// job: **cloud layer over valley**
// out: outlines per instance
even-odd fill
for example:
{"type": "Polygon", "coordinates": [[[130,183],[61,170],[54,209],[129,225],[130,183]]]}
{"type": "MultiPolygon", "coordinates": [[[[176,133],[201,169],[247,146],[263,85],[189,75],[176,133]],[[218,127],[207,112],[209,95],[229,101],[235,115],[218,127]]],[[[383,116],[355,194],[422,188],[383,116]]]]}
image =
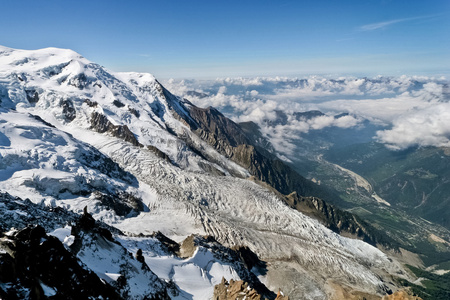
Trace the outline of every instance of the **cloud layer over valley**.
{"type": "Polygon", "coordinates": [[[348,128],[360,128],[366,126],[367,121],[380,127],[372,138],[377,141],[385,144],[392,149],[403,149],[413,146],[450,146],[450,117],[449,86],[445,78],[416,77],[403,76],[394,78],[380,76],[373,78],[354,78],[346,77],[335,79],[320,77],[311,77],[303,79],[278,77],[270,78],[231,78],[211,80],[169,80],[163,83],[168,89],[202,107],[213,106],[237,122],[253,121],[259,125],[263,134],[267,136],[277,150],[289,156],[295,148],[292,142],[301,138],[303,134],[331,127],[348,128]]]}

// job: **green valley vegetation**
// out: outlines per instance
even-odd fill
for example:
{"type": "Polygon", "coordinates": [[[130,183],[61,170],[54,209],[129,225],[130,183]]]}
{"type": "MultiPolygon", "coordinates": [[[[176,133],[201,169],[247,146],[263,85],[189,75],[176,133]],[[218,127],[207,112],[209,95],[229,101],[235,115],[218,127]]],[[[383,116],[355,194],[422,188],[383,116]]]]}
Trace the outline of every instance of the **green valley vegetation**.
{"type": "Polygon", "coordinates": [[[403,286],[409,287],[414,294],[419,296],[425,300],[445,300],[450,299],[450,272],[440,275],[417,268],[412,266],[408,266],[410,269],[418,279],[414,284],[405,280],[398,280],[403,286]]]}

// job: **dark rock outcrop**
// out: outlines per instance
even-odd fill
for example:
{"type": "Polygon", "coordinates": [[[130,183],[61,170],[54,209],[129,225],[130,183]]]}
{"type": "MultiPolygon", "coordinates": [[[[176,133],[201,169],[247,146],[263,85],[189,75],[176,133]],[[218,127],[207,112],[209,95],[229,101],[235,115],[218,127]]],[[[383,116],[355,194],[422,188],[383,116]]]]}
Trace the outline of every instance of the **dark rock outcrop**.
{"type": "Polygon", "coordinates": [[[398,250],[399,244],[357,216],[348,212],[339,209],[327,203],[320,198],[312,197],[305,197],[301,196],[296,192],[294,192],[285,197],[286,203],[291,207],[303,213],[320,221],[324,225],[337,233],[343,233],[352,235],[354,237],[361,239],[370,244],[375,245],[379,244],[387,248],[393,248],[394,250],[398,250]]]}
{"type": "Polygon", "coordinates": [[[4,192],[0,192],[0,215],[2,216],[0,219],[0,229],[7,230],[12,227],[17,228],[23,228],[30,224],[39,225],[48,228],[64,227],[68,223],[75,221],[78,217],[78,215],[72,212],[63,209],[59,207],[51,207],[32,203],[28,198],[24,200],[20,198],[11,196],[10,194],[4,192]],[[18,210],[23,214],[17,214],[18,210]]]}
{"type": "Polygon", "coordinates": [[[226,117],[213,107],[203,109],[190,104],[189,107],[189,116],[177,114],[178,118],[190,127],[192,131],[226,157],[237,163],[246,169],[259,180],[267,183],[283,194],[288,194],[295,190],[303,195],[309,195],[322,196],[323,193],[317,185],[301,176],[284,163],[278,159],[274,159],[266,153],[262,153],[253,145],[251,140],[240,127],[239,125],[226,117]]]}
{"type": "Polygon", "coordinates": [[[25,90],[27,99],[28,100],[30,104],[34,104],[38,102],[39,100],[39,93],[34,89],[27,89],[25,90]]]}
{"type": "Polygon", "coordinates": [[[166,251],[175,255],[179,256],[180,249],[180,245],[160,232],[161,231],[157,231],[150,236],[158,239],[161,244],[162,248],[166,251]]]}
{"type": "Polygon", "coordinates": [[[99,104],[95,101],[92,101],[88,99],[85,99],[84,102],[85,103],[90,107],[97,107],[98,105],[99,104]]]}
{"type": "Polygon", "coordinates": [[[238,124],[245,134],[250,141],[250,144],[254,146],[257,150],[259,152],[268,158],[274,158],[276,157],[274,153],[276,152],[273,146],[270,141],[266,139],[260,130],[260,126],[251,121],[247,122],[242,122],[238,124]]]}
{"type": "Polygon", "coordinates": [[[135,284],[134,278],[137,276],[145,281],[151,288],[146,290],[145,294],[139,296],[139,299],[169,300],[166,283],[157,277],[146,263],[141,250],[137,251],[135,257],[117,241],[113,237],[111,231],[99,222],[94,220],[85,207],[83,214],[72,227],[71,235],[75,237],[70,249],[73,254],[83,256],[86,252],[92,255],[98,255],[97,259],[100,260],[106,259],[101,254],[103,250],[114,252],[117,256],[113,262],[118,263],[119,269],[115,271],[120,274],[116,281],[110,283],[117,291],[122,299],[129,299],[134,297],[132,291],[131,285],[135,284]],[[140,270],[136,270],[135,258],[140,264],[140,270]]]}
{"type": "MultiPolygon", "coordinates": [[[[149,286],[141,299],[170,299],[167,292],[168,286],[154,274],[145,262],[143,256],[138,254],[136,259],[143,266],[137,270],[135,260],[129,251],[113,238],[112,232],[121,234],[120,231],[94,219],[85,208],[81,216],[67,212],[69,218],[62,220],[71,223],[71,241],[64,245],[57,237],[47,235],[44,227],[38,225],[28,226],[19,231],[11,230],[6,234],[0,234],[0,299],[130,299],[132,295],[130,291],[135,277],[144,278],[149,286]],[[108,255],[104,256],[110,250],[117,255],[116,261],[119,265],[119,278],[115,281],[108,281],[102,280],[83,263],[78,259],[89,252],[91,257],[99,260],[108,259],[108,255]]],[[[29,202],[29,209],[24,211],[32,213],[39,219],[44,219],[46,228],[55,229],[55,224],[51,220],[64,212],[63,208],[58,208],[55,212],[49,211],[38,205],[29,202]]],[[[0,210],[4,209],[16,211],[15,205],[21,205],[22,200],[6,195],[0,194],[1,205],[0,210]]],[[[30,219],[27,214],[19,214],[16,219],[23,219],[21,223],[8,220],[0,223],[1,231],[8,230],[12,224],[19,225],[30,219]]],[[[58,221],[57,228],[65,225],[58,221]]]]}
{"type": "Polygon", "coordinates": [[[136,117],[139,118],[140,116],[140,115],[139,111],[133,108],[129,107],[128,106],[128,111],[136,117]]]}
{"type": "Polygon", "coordinates": [[[244,263],[247,269],[251,270],[255,267],[262,268],[260,267],[265,267],[265,265],[251,249],[246,246],[237,246],[230,248],[233,250],[238,254],[240,258],[244,263]]]}
{"type": "MultiPolygon", "coordinates": [[[[215,286],[214,289],[213,300],[247,300],[245,299],[254,300],[260,300],[262,299],[267,300],[267,298],[259,294],[256,290],[251,288],[247,282],[241,280],[237,281],[231,279],[229,282],[223,277],[221,283],[215,286]]],[[[269,299],[281,300],[289,300],[289,297],[284,295],[280,290],[276,296],[276,297],[269,299]]]]}
{"type": "Polygon", "coordinates": [[[96,274],[83,268],[75,256],[67,250],[57,238],[46,235],[44,228],[37,226],[31,226],[7,236],[3,236],[0,241],[0,246],[4,251],[0,255],[0,280],[4,289],[0,289],[0,298],[5,299],[46,299],[50,297],[54,299],[87,299],[91,297],[107,299],[117,299],[121,298],[114,288],[100,280],[96,274]]]}
{"type": "Polygon", "coordinates": [[[156,156],[157,156],[169,162],[170,162],[170,158],[167,154],[160,150],[156,147],[151,145],[148,145],[147,148],[149,150],[156,154],[156,156]]]}
{"type": "Polygon", "coordinates": [[[134,146],[138,146],[142,147],[143,145],[139,143],[133,133],[129,130],[128,126],[124,125],[115,125],[110,122],[106,116],[97,112],[93,112],[90,119],[91,123],[91,128],[100,133],[108,132],[113,136],[124,140],[134,145],[134,146]]]}
{"type": "Polygon", "coordinates": [[[36,120],[52,128],[56,128],[55,126],[48,122],[42,119],[40,116],[36,115],[29,114],[29,116],[33,117],[36,120]]]}
{"type": "Polygon", "coordinates": [[[205,98],[209,96],[208,94],[202,92],[192,91],[187,91],[186,94],[188,96],[199,98],[202,99],[200,98],[205,98]]]}
{"type": "Polygon", "coordinates": [[[125,106],[125,104],[124,104],[120,101],[118,100],[114,100],[113,103],[116,107],[120,108],[125,106]]]}
{"type": "Polygon", "coordinates": [[[63,108],[63,110],[62,112],[64,117],[66,121],[70,122],[74,120],[76,117],[76,112],[72,101],[65,99],[67,100],[63,100],[61,104],[63,108]]]}
{"type": "Polygon", "coordinates": [[[238,300],[242,300],[246,299],[253,300],[262,300],[261,296],[254,289],[250,288],[247,282],[241,281],[234,281],[232,278],[229,282],[223,277],[221,283],[215,286],[214,289],[213,300],[229,300],[233,299],[238,300]]]}
{"type": "Polygon", "coordinates": [[[97,191],[93,193],[96,199],[100,201],[103,205],[113,210],[117,215],[122,216],[128,216],[137,214],[139,212],[144,211],[144,206],[140,198],[128,193],[124,192],[120,192],[115,194],[107,193],[102,193],[97,191]]]}
{"type": "Polygon", "coordinates": [[[222,115],[219,111],[211,106],[205,109],[200,108],[192,105],[189,110],[190,117],[195,120],[197,126],[190,126],[202,139],[206,141],[220,152],[225,153],[231,156],[232,148],[242,144],[249,144],[249,140],[241,129],[236,123],[222,115]]]}
{"type": "MultiPolygon", "coordinates": [[[[76,221],[72,227],[71,233],[75,238],[73,243],[70,247],[71,252],[75,254],[79,252],[82,246],[82,237],[86,232],[103,238],[111,242],[115,242],[114,241],[111,231],[109,230],[114,228],[112,227],[106,228],[105,226],[101,226],[99,222],[98,224],[89,212],[88,214],[87,207],[84,207],[83,213],[76,221]]],[[[117,233],[117,229],[114,229],[117,233]]]]}
{"type": "Polygon", "coordinates": [[[81,90],[82,90],[90,83],[87,76],[83,73],[80,73],[78,74],[70,79],[69,78],[68,84],[73,86],[81,90]]]}

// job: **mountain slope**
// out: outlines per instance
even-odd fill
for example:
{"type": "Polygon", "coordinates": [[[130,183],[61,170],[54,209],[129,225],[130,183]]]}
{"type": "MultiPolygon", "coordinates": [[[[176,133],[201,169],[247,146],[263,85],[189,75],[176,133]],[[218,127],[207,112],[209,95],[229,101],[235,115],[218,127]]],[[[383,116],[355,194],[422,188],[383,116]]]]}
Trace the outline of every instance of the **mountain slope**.
{"type": "MultiPolygon", "coordinates": [[[[159,231],[178,242],[192,234],[209,235],[226,247],[246,246],[267,262],[267,272],[259,274],[269,289],[276,290],[280,287],[295,299],[323,299],[331,296],[336,285],[346,289],[381,295],[395,286],[390,281],[390,274],[408,278],[401,265],[376,248],[361,241],[345,238],[326,228],[318,222],[289,207],[278,193],[245,178],[254,173],[262,180],[271,181],[289,190],[289,180],[283,177],[288,169],[262,156],[255,165],[254,157],[260,155],[233,123],[213,109],[204,111],[169,93],[150,74],[112,73],[71,51],[51,48],[34,51],[0,48],[0,154],[2,158],[0,169],[0,189],[35,202],[62,207],[80,213],[86,205],[94,217],[131,234],[148,234],[159,231]],[[244,141],[241,157],[232,147],[244,141]]],[[[201,299],[213,293],[212,284],[221,282],[217,275],[193,276],[198,281],[206,280],[204,288],[190,289],[193,285],[186,281],[190,274],[204,274],[205,270],[221,275],[225,273],[193,261],[171,264],[172,272],[154,272],[160,277],[173,281],[182,291],[171,298],[201,299]]],[[[95,270],[96,259],[87,263],[95,270]]],[[[129,290],[132,295],[139,290],[129,290]]],[[[144,253],[145,260],[151,256],[144,253]]]]}
{"type": "MultiPolygon", "coordinates": [[[[176,116],[186,124],[197,135],[220,153],[246,169],[258,180],[268,184],[277,191],[285,195],[296,193],[303,196],[312,196],[332,199],[339,196],[319,186],[300,175],[285,163],[259,145],[269,143],[262,138],[255,137],[255,133],[250,134],[241,127],[212,107],[204,109],[197,107],[186,101],[187,107],[182,116],[175,111],[176,116]],[[255,138],[259,140],[255,143],[255,138]]],[[[359,218],[348,212],[344,212],[328,204],[319,198],[320,206],[309,203],[309,210],[315,212],[309,215],[318,219],[329,228],[339,233],[343,232],[360,238],[374,245],[379,244],[389,248],[396,248],[397,244],[392,239],[384,238],[382,233],[359,218]]],[[[289,206],[305,213],[301,206],[293,205],[288,198],[282,197],[289,206]]],[[[176,97],[163,88],[165,97],[176,101],[176,97]]],[[[302,202],[311,202],[309,198],[302,197],[302,202]]],[[[198,152],[203,153],[202,148],[196,148],[198,152]]],[[[305,115],[297,114],[299,118],[305,115]]],[[[316,115],[321,112],[312,112],[316,115]]],[[[214,161],[214,156],[209,158],[214,161]]],[[[207,152],[203,155],[208,157],[207,152]]],[[[182,140],[186,136],[181,136],[182,140]]],[[[194,148],[196,144],[191,144],[194,148]]]]}
{"type": "Polygon", "coordinates": [[[379,144],[371,143],[356,145],[337,151],[329,156],[330,159],[358,172],[367,178],[373,185],[377,193],[391,204],[412,214],[420,216],[450,229],[450,216],[448,207],[450,202],[449,193],[450,186],[449,181],[450,177],[449,170],[450,162],[448,149],[444,148],[438,148],[432,147],[392,152],[379,144]],[[368,155],[362,156],[363,151],[368,155]],[[364,163],[355,163],[360,160],[364,163]]]}
{"type": "Polygon", "coordinates": [[[59,207],[52,208],[0,193],[0,211],[1,215],[10,217],[1,219],[2,228],[13,226],[23,230],[11,229],[0,237],[0,295],[8,298],[40,297],[44,299],[51,296],[64,297],[68,299],[86,298],[93,296],[109,299],[176,299],[208,298],[212,294],[214,286],[223,278],[245,281],[263,295],[269,298],[275,298],[249,269],[256,267],[263,272],[264,266],[254,254],[244,249],[228,249],[211,238],[206,239],[198,236],[190,236],[181,246],[158,232],[147,236],[126,236],[120,231],[101,222],[95,221],[90,214],[85,211],[81,216],[59,207]],[[32,223],[39,225],[25,225],[32,223]]]}

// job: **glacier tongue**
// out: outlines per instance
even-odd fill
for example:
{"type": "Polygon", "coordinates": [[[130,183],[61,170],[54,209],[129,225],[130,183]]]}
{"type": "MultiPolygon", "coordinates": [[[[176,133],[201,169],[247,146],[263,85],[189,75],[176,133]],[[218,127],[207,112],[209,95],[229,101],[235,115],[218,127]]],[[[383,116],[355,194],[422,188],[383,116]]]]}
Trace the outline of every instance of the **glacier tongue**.
{"type": "Polygon", "coordinates": [[[224,176],[214,176],[189,172],[174,167],[169,164],[158,162],[138,149],[118,141],[99,148],[102,152],[106,153],[121,165],[155,190],[159,196],[150,203],[151,211],[113,224],[122,230],[138,233],[146,229],[155,230],[159,228],[165,234],[179,240],[179,234],[185,230],[212,235],[225,245],[247,245],[263,259],[269,262],[278,273],[283,273],[280,268],[292,268],[300,270],[296,273],[316,283],[319,276],[342,283],[352,282],[357,286],[364,287],[370,292],[375,292],[384,285],[373,269],[384,269],[401,272],[401,268],[390,260],[387,256],[377,249],[361,241],[342,237],[309,218],[283,204],[275,194],[248,180],[224,176]],[[137,224],[149,224],[141,227],[137,224]]]}
{"type": "MultiPolygon", "coordinates": [[[[71,51],[51,48],[34,51],[0,48],[0,189],[21,197],[66,207],[79,213],[86,204],[94,216],[126,232],[148,234],[158,230],[177,241],[181,241],[190,234],[211,235],[226,246],[246,245],[268,262],[267,285],[274,290],[280,286],[295,298],[322,299],[330,294],[325,287],[331,282],[370,293],[383,293],[386,287],[382,279],[387,274],[403,274],[401,266],[377,249],[361,241],[342,237],[310,218],[286,206],[276,193],[250,180],[233,177],[230,173],[248,177],[248,172],[223,156],[193,134],[185,124],[172,115],[172,110],[185,114],[183,103],[166,98],[162,87],[151,74],[113,73],[71,51]],[[94,192],[117,196],[121,190],[143,201],[143,207],[121,215],[112,209],[106,209],[94,192]],[[116,131],[130,133],[137,141],[135,147],[107,129],[102,135],[93,125],[91,116],[95,113],[104,116],[103,123],[116,131]],[[222,166],[210,162],[194,151],[177,136],[187,135],[222,166]],[[85,157],[95,158],[86,163],[85,157]],[[39,115],[38,119],[28,114],[39,115]]],[[[186,265],[177,273],[202,272],[194,266],[186,265]]]]}

